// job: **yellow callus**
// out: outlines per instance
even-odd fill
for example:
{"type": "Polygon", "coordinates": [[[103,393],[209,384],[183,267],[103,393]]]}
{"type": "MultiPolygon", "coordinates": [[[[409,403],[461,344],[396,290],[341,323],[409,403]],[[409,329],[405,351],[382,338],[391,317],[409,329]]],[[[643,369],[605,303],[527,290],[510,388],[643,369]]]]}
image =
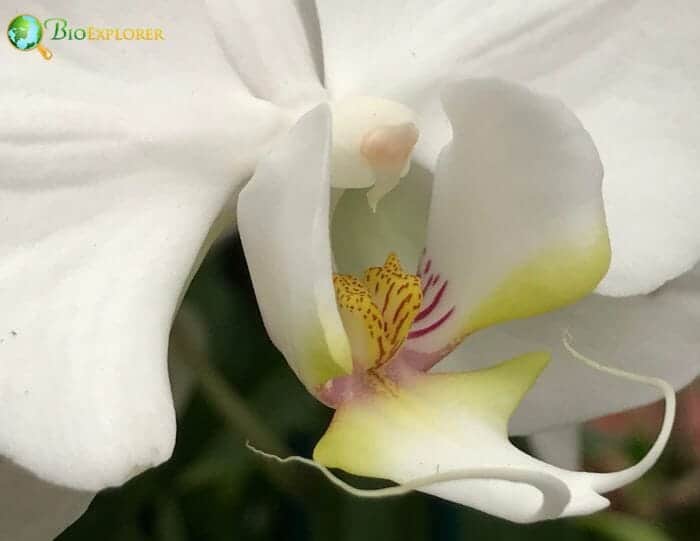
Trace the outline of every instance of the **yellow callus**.
{"type": "Polygon", "coordinates": [[[407,336],[414,319],[419,312],[422,300],[421,283],[417,276],[404,272],[396,255],[391,253],[382,267],[372,267],[367,269],[361,279],[346,275],[334,275],[334,283],[337,303],[343,324],[349,339],[354,363],[364,369],[375,368],[387,362],[397,353],[407,336]]]}

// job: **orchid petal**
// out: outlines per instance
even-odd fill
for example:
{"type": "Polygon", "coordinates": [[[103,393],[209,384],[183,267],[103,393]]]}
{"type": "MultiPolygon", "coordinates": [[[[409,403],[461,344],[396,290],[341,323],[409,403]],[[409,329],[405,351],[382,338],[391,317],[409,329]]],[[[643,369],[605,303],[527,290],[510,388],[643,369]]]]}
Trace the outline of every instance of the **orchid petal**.
{"type": "Polygon", "coordinates": [[[700,10],[695,2],[683,0],[669,4],[643,0],[629,5],[612,2],[598,3],[582,6],[578,2],[536,34],[532,34],[510,54],[503,51],[480,59],[478,68],[463,67],[470,73],[493,74],[522,81],[540,90],[555,93],[573,109],[592,135],[605,168],[603,192],[612,249],[611,268],[597,290],[602,294],[618,296],[648,293],[693,267],[700,258],[700,183],[696,180],[700,162],[700,112],[697,107],[697,89],[700,73],[697,61],[697,28],[700,23],[700,10]],[[554,55],[542,54],[545,49],[554,55]]]}
{"type": "MultiPolygon", "coordinates": [[[[4,362],[0,382],[0,453],[45,481],[89,492],[116,485],[169,458],[174,441],[175,421],[166,362],[170,325],[187,284],[215,231],[211,230],[224,206],[248,176],[262,148],[283,125],[277,110],[252,98],[226,62],[200,9],[185,1],[138,4],[141,21],[162,25],[167,39],[159,43],[91,43],[89,47],[52,41],[54,60],[9,50],[3,54],[3,67],[13,74],[3,85],[0,114],[0,220],[3,226],[0,235],[0,353],[4,362]]],[[[133,10],[122,4],[90,6],[91,22],[96,26],[126,25],[133,10]]],[[[73,3],[59,13],[70,21],[79,21],[86,13],[73,3]]]]}
{"type": "Polygon", "coordinates": [[[436,367],[441,371],[476,369],[526,349],[539,348],[550,350],[554,358],[515,414],[511,427],[514,434],[528,434],[583,421],[650,402],[658,398],[654,392],[636,388],[585,369],[572,361],[561,340],[562,331],[568,328],[582,349],[591,356],[632,372],[661,377],[679,389],[691,382],[700,372],[700,353],[697,346],[697,331],[700,318],[700,266],[669,283],[653,294],[619,299],[594,294],[564,309],[534,318],[512,322],[477,333],[449,355],[436,367]]]}
{"type": "Polygon", "coordinates": [[[608,269],[609,253],[600,188],[602,170],[592,141],[575,117],[560,102],[534,94],[519,86],[494,80],[468,80],[448,87],[444,95],[444,104],[453,124],[454,138],[441,156],[435,175],[424,260],[420,270],[424,285],[424,312],[417,317],[406,348],[431,354],[454,346],[464,336],[501,321],[535,315],[570,303],[591,292],[608,269]]]}
{"type": "MultiPolygon", "coordinates": [[[[135,474],[170,457],[175,430],[166,359],[170,322],[213,220],[228,196],[228,191],[204,188],[200,175],[149,170],[69,189],[31,192],[3,190],[1,212],[9,226],[2,243],[4,256],[0,268],[0,303],[13,309],[0,313],[0,344],[5,366],[1,380],[3,407],[0,413],[0,446],[2,453],[46,479],[59,484],[89,490],[120,484],[135,474]]],[[[221,188],[226,185],[226,177],[219,178],[221,188]]]]}
{"type": "Polygon", "coordinates": [[[312,42],[307,34],[312,29],[305,27],[304,15],[308,15],[308,8],[286,0],[274,0],[263,3],[240,0],[225,2],[221,0],[205,0],[217,38],[223,43],[225,53],[236,70],[254,95],[280,105],[292,108],[318,103],[326,96],[313,57],[312,42]]]}
{"type": "MultiPolygon", "coordinates": [[[[372,394],[357,396],[339,407],[327,431],[314,451],[314,459],[324,466],[340,468],[353,474],[387,479],[406,484],[435,475],[436,483],[419,490],[517,522],[523,522],[592,513],[607,506],[609,502],[599,493],[614,489],[639,477],[653,465],[668,439],[675,407],[673,391],[663,382],[644,381],[664,390],[668,408],[663,428],[657,441],[644,459],[631,468],[610,474],[597,474],[567,471],[542,462],[517,449],[507,440],[507,423],[510,415],[546,364],[548,355],[540,353],[531,353],[484,370],[464,373],[416,375],[397,386],[389,382],[374,382],[372,394]],[[544,490],[532,481],[543,480],[541,476],[554,477],[567,487],[568,491],[544,490]],[[479,470],[496,474],[492,479],[476,478],[479,470]],[[456,481],[449,472],[465,472],[464,478],[456,481]]],[[[617,374],[630,379],[639,379],[629,374],[617,374]]]]}
{"type": "Polygon", "coordinates": [[[0,533],[0,539],[15,541],[45,541],[56,537],[85,511],[93,498],[94,493],[77,491],[56,486],[38,479],[28,472],[8,461],[0,459],[0,533]]]}
{"type": "Polygon", "coordinates": [[[313,392],[319,385],[336,376],[352,371],[352,360],[348,340],[337,308],[332,276],[332,261],[329,232],[331,117],[329,106],[322,104],[306,114],[258,165],[255,174],[240,195],[238,207],[240,234],[257,299],[268,334],[304,384],[313,392]]]}
{"type": "MultiPolygon", "coordinates": [[[[316,0],[322,35],[326,87],[335,99],[357,94],[369,94],[404,100],[411,97],[427,87],[433,92],[437,82],[443,83],[459,59],[476,57],[484,46],[510,32],[535,20],[544,11],[555,11],[551,0],[537,0],[524,5],[510,3],[502,5],[484,0],[389,0],[379,3],[368,0],[349,2],[341,0],[316,0]]],[[[554,4],[566,4],[560,0],[554,4]]]]}
{"type": "Polygon", "coordinates": [[[647,293],[691,268],[700,259],[700,184],[695,180],[700,160],[700,112],[697,107],[697,86],[700,75],[697,60],[697,29],[700,22],[700,10],[693,0],[680,0],[670,4],[649,0],[631,2],[582,2],[574,0],[537,0],[529,2],[390,0],[382,2],[366,1],[319,0],[327,84],[332,94],[341,96],[362,90],[402,101],[420,113],[422,136],[416,151],[426,167],[432,167],[436,155],[450,139],[449,123],[440,110],[437,91],[448,80],[464,77],[498,77],[516,81],[561,98],[581,119],[596,143],[606,170],[604,196],[613,253],[611,269],[598,291],[615,296],[647,293]]]}

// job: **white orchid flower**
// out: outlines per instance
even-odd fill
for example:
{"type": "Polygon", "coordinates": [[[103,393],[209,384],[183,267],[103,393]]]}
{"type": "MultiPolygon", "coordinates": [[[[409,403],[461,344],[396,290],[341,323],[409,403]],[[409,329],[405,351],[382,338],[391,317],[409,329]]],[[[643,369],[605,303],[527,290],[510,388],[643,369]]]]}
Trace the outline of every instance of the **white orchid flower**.
{"type": "MultiPolygon", "coordinates": [[[[498,80],[460,78],[468,69],[446,62],[455,51],[427,45],[429,31],[408,27],[408,22],[454,40],[447,16],[408,2],[389,12],[395,19],[382,19],[384,7],[319,2],[328,101],[307,113],[261,162],[239,200],[239,227],[259,303],[270,336],[312,394],[337,410],[332,423],[313,453],[316,463],[361,475],[389,479],[518,522],[590,513],[609,505],[601,494],[633,481],[652,466],[667,438],[673,416],[673,398],[667,395],[667,421],[649,455],[634,468],[606,475],[562,470],[535,460],[507,442],[508,419],[547,363],[548,355],[528,352],[554,349],[558,360],[511,424],[512,433],[528,433],[589,418],[654,396],[633,387],[620,391],[600,373],[566,360],[562,329],[594,324],[605,334],[606,317],[646,320],[661,309],[674,310],[664,302],[589,299],[546,320],[534,320],[525,334],[516,323],[499,346],[456,349],[466,337],[497,324],[543,314],[585,298],[607,273],[610,255],[601,184],[603,172],[593,141],[575,117],[560,102],[498,80]],[[467,372],[425,374],[443,359],[467,372]],[[507,347],[509,361],[486,370],[473,370],[494,364],[507,347]],[[416,177],[408,170],[413,160],[421,170],[416,177]],[[381,22],[397,34],[382,35],[381,22]],[[369,188],[354,196],[346,190],[369,188]]],[[[663,358],[659,351],[624,350],[610,330],[618,348],[600,349],[606,340],[586,333],[584,345],[641,372],[663,358]]],[[[696,355],[678,365],[682,384],[698,372],[696,355]]],[[[613,269],[599,291],[615,290],[618,270],[613,269]]],[[[624,249],[616,265],[626,265],[624,249]]]]}
{"type": "MultiPolygon", "coordinates": [[[[328,236],[333,234],[337,271],[346,275],[379,264],[393,251],[406,269],[417,272],[420,250],[448,283],[434,310],[419,320],[435,330],[386,342],[424,361],[463,335],[500,320],[533,314],[578,299],[596,284],[606,268],[606,237],[599,188],[601,169],[591,140],[566,107],[512,84],[464,78],[491,76],[514,80],[564,100],[590,130],[606,168],[603,198],[612,246],[612,268],[595,294],[562,311],[477,332],[440,364],[472,369],[532,351],[552,350],[554,358],[516,413],[510,429],[525,434],[638,404],[656,397],[568,362],[559,349],[561,327],[569,327],[585,351],[682,386],[698,372],[693,332],[699,309],[697,271],[684,275],[700,256],[699,190],[693,177],[698,161],[695,31],[700,16],[694,4],[680,1],[675,9],[642,0],[632,6],[601,2],[332,2],[305,3],[300,13],[291,2],[210,1],[203,3],[178,1],[86,3],[61,1],[22,3],[22,11],[105,27],[152,25],[166,29],[162,43],[93,42],[56,45],[52,62],[6,48],[1,54],[7,78],[2,87],[0,205],[3,257],[0,263],[0,351],[2,355],[0,446],[3,498],[0,537],[25,541],[50,538],[83,512],[96,490],[117,485],[169,457],[176,433],[166,359],[169,328],[181,297],[209,244],[227,223],[237,192],[267,154],[240,205],[240,225],[269,333],[309,389],[363,425],[359,452],[375,433],[383,456],[343,458],[351,423],[335,423],[316,451],[321,462],[405,483],[439,465],[446,470],[472,468],[475,440],[494,453],[491,466],[478,462],[479,472],[525,482],[465,480],[422,488],[515,520],[582,512],[604,505],[597,492],[634,477],[585,477],[553,469],[513,451],[505,437],[505,419],[546,362],[542,354],[466,376],[415,376],[420,384],[401,386],[397,399],[375,398],[370,412],[343,398],[342,383],[396,360],[365,347],[362,324],[352,327],[349,305],[370,300],[349,290],[349,278],[337,279],[351,297],[337,306],[328,236]],[[532,305],[504,306],[491,293],[523,263],[550,266],[549,249],[561,250],[551,274],[525,273],[544,289],[543,298],[512,282],[517,300],[529,295],[532,305]],[[439,443],[393,409],[405,397],[425,408],[436,405],[434,427],[462,422],[439,443]],[[329,224],[331,186],[345,190],[329,224]],[[414,462],[420,449],[430,452],[430,464],[414,462]],[[400,453],[395,440],[406,437],[415,442],[400,453]],[[579,262],[569,289],[565,272],[579,262]],[[485,403],[478,398],[509,385],[485,403]]],[[[0,12],[9,22],[18,10],[8,4],[0,12]]],[[[403,277],[417,295],[414,277],[403,277]]]]}

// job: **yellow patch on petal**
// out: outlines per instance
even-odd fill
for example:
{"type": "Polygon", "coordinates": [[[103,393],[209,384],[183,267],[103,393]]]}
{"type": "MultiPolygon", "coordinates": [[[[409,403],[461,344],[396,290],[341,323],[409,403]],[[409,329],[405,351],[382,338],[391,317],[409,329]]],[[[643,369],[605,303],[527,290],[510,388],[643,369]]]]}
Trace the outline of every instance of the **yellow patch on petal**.
{"type": "Polygon", "coordinates": [[[587,248],[582,249],[581,245],[572,243],[547,250],[531,261],[513,270],[503,282],[482,301],[475,311],[471,312],[465,323],[464,336],[481,329],[505,321],[538,315],[564,306],[580,299],[591,292],[605,275],[609,267],[611,254],[607,230],[603,229],[594,235],[587,248]]]}
{"type": "Polygon", "coordinates": [[[402,461],[407,469],[414,467],[415,458],[412,454],[423,448],[429,456],[431,448],[461,446],[466,435],[474,439],[473,449],[479,449],[480,439],[495,439],[507,441],[507,424],[511,415],[549,361],[549,354],[538,352],[524,355],[487,369],[463,373],[419,375],[413,382],[397,386],[373,373],[372,394],[346,403],[338,408],[328,429],[314,450],[313,459],[328,467],[337,467],[354,474],[403,481],[393,474],[402,461]]]}
{"type": "Polygon", "coordinates": [[[390,254],[382,267],[373,267],[366,270],[362,280],[346,275],[334,275],[334,283],[339,311],[350,342],[354,362],[367,369],[381,365],[391,359],[402,345],[414,320],[420,309],[422,298],[420,279],[416,276],[404,272],[395,254],[390,254]]]}

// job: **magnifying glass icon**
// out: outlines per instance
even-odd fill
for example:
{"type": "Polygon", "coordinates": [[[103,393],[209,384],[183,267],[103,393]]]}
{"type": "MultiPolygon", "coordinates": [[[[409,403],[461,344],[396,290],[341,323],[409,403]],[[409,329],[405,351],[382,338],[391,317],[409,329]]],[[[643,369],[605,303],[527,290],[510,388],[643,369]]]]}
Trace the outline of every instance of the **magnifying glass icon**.
{"type": "Polygon", "coordinates": [[[24,14],[16,17],[9,24],[7,31],[8,38],[11,44],[17,49],[21,51],[29,51],[37,49],[41,55],[46,60],[51,60],[53,53],[49,49],[40,44],[43,36],[43,31],[41,23],[37,18],[31,15],[24,14]]]}

